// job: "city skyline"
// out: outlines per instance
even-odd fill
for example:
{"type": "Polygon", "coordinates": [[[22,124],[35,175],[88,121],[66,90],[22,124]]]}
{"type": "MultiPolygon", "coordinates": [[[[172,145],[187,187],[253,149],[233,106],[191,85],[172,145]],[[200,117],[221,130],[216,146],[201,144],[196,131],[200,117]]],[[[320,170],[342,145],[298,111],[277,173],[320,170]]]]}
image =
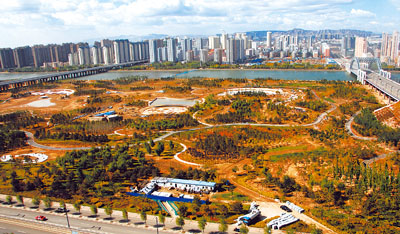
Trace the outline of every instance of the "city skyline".
{"type": "Polygon", "coordinates": [[[341,29],[345,28],[371,31],[377,33],[391,33],[396,30],[400,20],[397,16],[400,10],[400,0],[368,1],[346,0],[331,0],[322,2],[313,0],[301,1],[297,0],[283,1],[241,1],[237,0],[227,1],[215,1],[203,0],[199,1],[185,0],[168,1],[152,0],[148,1],[140,0],[135,1],[123,0],[92,0],[88,1],[68,0],[53,1],[43,0],[20,0],[10,1],[0,0],[2,7],[0,11],[0,30],[4,36],[0,38],[0,47],[16,47],[26,45],[86,41],[96,38],[103,38],[116,37],[122,35],[133,35],[142,36],[151,34],[184,35],[194,34],[201,35],[212,35],[224,31],[228,33],[251,31],[278,30],[289,30],[295,28],[302,28],[306,30],[341,29]]]}

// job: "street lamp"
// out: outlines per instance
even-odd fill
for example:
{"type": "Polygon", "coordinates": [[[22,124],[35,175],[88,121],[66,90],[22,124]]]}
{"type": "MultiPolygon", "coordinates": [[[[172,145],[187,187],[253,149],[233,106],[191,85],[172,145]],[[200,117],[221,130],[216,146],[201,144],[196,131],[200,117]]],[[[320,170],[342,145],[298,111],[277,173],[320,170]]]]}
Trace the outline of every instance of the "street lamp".
{"type": "Polygon", "coordinates": [[[158,219],[159,218],[155,217],[156,221],[156,226],[157,234],[159,234],[158,227],[158,219]]]}
{"type": "Polygon", "coordinates": [[[70,228],[71,230],[68,216],[67,208],[66,210],[66,205],[64,202],[64,210],[66,217],[69,230],[70,228]]]}

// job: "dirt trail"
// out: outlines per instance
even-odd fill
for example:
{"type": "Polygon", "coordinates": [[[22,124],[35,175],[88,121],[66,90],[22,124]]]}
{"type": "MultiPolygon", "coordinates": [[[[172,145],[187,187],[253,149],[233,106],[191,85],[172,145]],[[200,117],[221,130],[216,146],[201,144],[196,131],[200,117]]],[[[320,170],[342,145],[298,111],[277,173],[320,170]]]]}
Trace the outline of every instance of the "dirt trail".
{"type": "MultiPolygon", "coordinates": [[[[271,198],[265,196],[256,191],[255,191],[240,184],[235,181],[235,177],[233,173],[228,173],[236,166],[240,167],[242,165],[234,164],[228,164],[222,166],[219,171],[221,177],[226,179],[236,187],[236,191],[249,197],[254,201],[266,203],[274,209],[280,209],[280,204],[275,201],[271,198]]],[[[305,214],[300,214],[293,211],[293,215],[297,217],[303,221],[311,225],[315,225],[318,228],[322,229],[324,233],[328,234],[332,234],[336,233],[336,232],[322,224],[310,217],[305,214]]]]}

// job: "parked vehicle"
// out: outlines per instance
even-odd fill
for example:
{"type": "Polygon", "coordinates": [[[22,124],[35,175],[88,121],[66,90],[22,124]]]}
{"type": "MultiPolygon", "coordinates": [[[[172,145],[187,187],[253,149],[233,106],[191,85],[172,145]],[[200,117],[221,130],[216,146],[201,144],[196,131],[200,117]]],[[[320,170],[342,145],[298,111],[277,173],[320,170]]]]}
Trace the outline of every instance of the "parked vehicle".
{"type": "Polygon", "coordinates": [[[59,208],[54,212],[59,213],[64,213],[69,212],[69,210],[65,208],[60,208],[62,207],[59,208]]]}
{"type": "Polygon", "coordinates": [[[292,210],[288,207],[284,205],[281,205],[280,208],[285,211],[288,212],[292,212],[292,210]]]}

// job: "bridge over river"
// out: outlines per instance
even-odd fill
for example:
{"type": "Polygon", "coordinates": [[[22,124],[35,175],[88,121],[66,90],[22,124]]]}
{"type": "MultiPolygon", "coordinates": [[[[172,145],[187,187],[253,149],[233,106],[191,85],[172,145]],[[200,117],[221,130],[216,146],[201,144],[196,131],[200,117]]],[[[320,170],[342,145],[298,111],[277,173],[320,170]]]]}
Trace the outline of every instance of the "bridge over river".
{"type": "Polygon", "coordinates": [[[400,83],[391,80],[391,73],[383,70],[379,58],[366,58],[354,57],[346,66],[346,71],[356,76],[358,81],[365,85],[369,85],[378,90],[386,96],[391,100],[396,101],[400,101],[400,83]]]}
{"type": "Polygon", "coordinates": [[[148,60],[141,60],[139,61],[134,61],[125,63],[109,65],[90,68],[76,70],[49,74],[39,76],[30,78],[20,79],[13,80],[0,82],[0,91],[6,91],[10,89],[14,89],[34,85],[40,83],[60,80],[77,78],[87,76],[93,75],[106,72],[113,69],[132,66],[148,62],[148,60]]]}

